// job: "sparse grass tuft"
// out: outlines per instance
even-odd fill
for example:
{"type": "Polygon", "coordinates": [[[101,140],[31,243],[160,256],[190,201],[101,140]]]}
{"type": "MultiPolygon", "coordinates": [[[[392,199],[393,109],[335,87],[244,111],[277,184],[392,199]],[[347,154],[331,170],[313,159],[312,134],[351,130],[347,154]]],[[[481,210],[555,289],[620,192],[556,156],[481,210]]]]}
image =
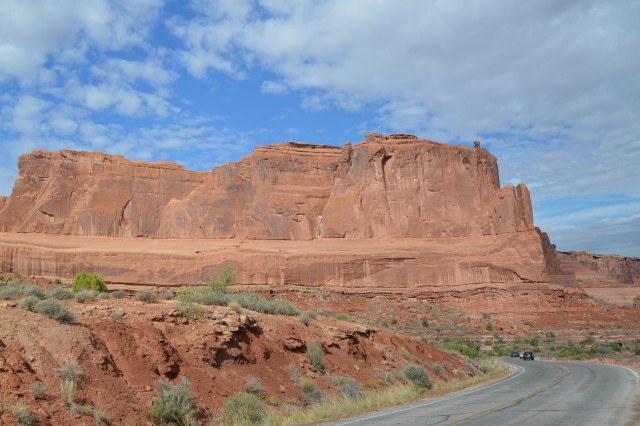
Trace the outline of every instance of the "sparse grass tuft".
{"type": "Polygon", "coordinates": [[[35,399],[39,400],[43,400],[47,399],[47,393],[48,389],[45,383],[44,383],[40,381],[36,381],[28,385],[28,391],[32,394],[33,394],[35,399]]]}
{"type": "Polygon", "coordinates": [[[116,290],[112,292],[111,293],[111,297],[115,299],[121,299],[125,297],[126,297],[126,292],[123,290],[116,290]]]}
{"type": "Polygon", "coordinates": [[[225,418],[229,424],[236,425],[258,425],[262,423],[267,414],[267,412],[263,404],[257,396],[249,393],[242,393],[234,396],[225,401],[223,408],[225,418]]]}
{"type": "Polygon", "coordinates": [[[175,293],[173,291],[167,290],[165,290],[161,292],[161,297],[165,300],[171,300],[175,297],[175,293]]]}
{"type": "Polygon", "coordinates": [[[262,385],[260,381],[257,377],[251,376],[246,379],[245,385],[245,391],[250,394],[257,396],[258,398],[262,398],[264,395],[264,391],[262,385]]]}
{"type": "Polygon", "coordinates": [[[324,359],[325,354],[323,345],[320,343],[311,343],[307,349],[306,354],[311,364],[314,368],[320,372],[324,372],[325,368],[324,359]]]}
{"type": "Polygon", "coordinates": [[[189,390],[190,384],[189,379],[184,376],[179,384],[175,384],[165,379],[160,380],[155,383],[156,392],[156,396],[152,406],[146,414],[149,420],[163,424],[172,425],[196,425],[196,412],[193,401],[196,396],[189,390]]]}
{"type": "Polygon", "coordinates": [[[123,319],[124,315],[124,312],[121,310],[115,310],[110,313],[110,318],[115,321],[117,321],[123,319]]]}

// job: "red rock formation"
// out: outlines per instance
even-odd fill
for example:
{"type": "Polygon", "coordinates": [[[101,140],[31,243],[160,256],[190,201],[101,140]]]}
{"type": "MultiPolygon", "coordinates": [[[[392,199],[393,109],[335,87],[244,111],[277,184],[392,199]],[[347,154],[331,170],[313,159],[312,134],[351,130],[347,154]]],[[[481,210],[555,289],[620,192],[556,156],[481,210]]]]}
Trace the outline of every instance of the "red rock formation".
{"type": "MultiPolygon", "coordinates": [[[[207,281],[223,264],[240,271],[243,284],[295,284],[344,288],[434,291],[477,288],[488,285],[506,289],[522,284],[545,283],[563,274],[555,259],[555,251],[544,235],[535,229],[528,189],[524,185],[500,187],[496,158],[478,145],[471,147],[445,145],[407,135],[368,135],[362,143],[337,147],[289,143],[261,147],[238,162],[227,164],[208,172],[193,172],[171,163],[142,163],[104,154],[64,151],[53,153],[39,151],[20,157],[20,175],[0,214],[0,248],[2,270],[44,276],[72,277],[79,269],[100,272],[108,281],[123,283],[189,284],[207,281]]],[[[555,284],[570,285],[562,279],[555,284]]]]}
{"type": "Polygon", "coordinates": [[[353,148],[348,143],[342,148],[291,143],[261,147],[239,162],[218,167],[209,173],[193,172],[171,163],[147,163],[128,161],[121,157],[64,150],[56,153],[37,151],[20,158],[19,173],[13,192],[0,212],[0,230],[7,232],[39,232],[59,234],[170,238],[237,238],[305,240],[319,238],[406,238],[479,236],[534,230],[528,189],[524,186],[500,188],[496,158],[484,149],[440,144],[406,135],[383,136],[371,134],[353,148]]]}
{"type": "Polygon", "coordinates": [[[592,254],[585,251],[575,251],[573,252],[559,252],[558,255],[562,268],[567,271],[575,273],[578,283],[585,288],[596,287],[617,287],[640,286],[640,258],[611,255],[592,254]]]}

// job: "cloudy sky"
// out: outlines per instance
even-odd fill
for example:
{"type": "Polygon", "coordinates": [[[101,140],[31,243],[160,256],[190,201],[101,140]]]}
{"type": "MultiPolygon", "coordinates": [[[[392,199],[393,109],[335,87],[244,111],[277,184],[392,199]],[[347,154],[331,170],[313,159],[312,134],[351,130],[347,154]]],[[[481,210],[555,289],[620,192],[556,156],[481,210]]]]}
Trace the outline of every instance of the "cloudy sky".
{"type": "Polygon", "coordinates": [[[640,256],[640,1],[527,0],[322,0],[142,0],[120,1],[96,0],[1,0],[0,9],[0,195],[9,195],[17,173],[17,157],[36,148],[95,150],[142,160],[173,160],[191,169],[205,170],[248,154],[258,145],[292,140],[335,145],[360,141],[367,132],[389,133],[404,132],[447,143],[470,145],[477,138],[498,158],[502,184],[526,183],[532,192],[536,222],[561,249],[640,256]]]}

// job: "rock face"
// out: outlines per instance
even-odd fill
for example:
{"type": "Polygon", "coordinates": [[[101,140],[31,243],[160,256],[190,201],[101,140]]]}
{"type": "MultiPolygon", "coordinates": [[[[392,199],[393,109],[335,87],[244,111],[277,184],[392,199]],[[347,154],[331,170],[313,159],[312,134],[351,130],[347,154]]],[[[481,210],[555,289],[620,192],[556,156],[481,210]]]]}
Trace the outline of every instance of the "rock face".
{"type": "Polygon", "coordinates": [[[208,173],[189,171],[172,163],[141,163],[103,154],[65,151],[55,153],[36,151],[20,158],[18,179],[11,195],[0,212],[0,230],[6,232],[36,232],[68,235],[167,238],[231,238],[305,240],[321,238],[354,238],[358,239],[456,237],[493,235],[534,230],[529,192],[524,185],[500,187],[496,158],[484,149],[440,144],[406,135],[385,136],[369,134],[364,141],[352,147],[348,142],[343,148],[292,143],[261,147],[239,162],[221,166],[208,173]]]}
{"type": "Polygon", "coordinates": [[[577,281],[581,286],[586,288],[593,287],[613,287],[640,286],[640,258],[611,255],[592,254],[585,251],[576,251],[572,252],[558,252],[558,257],[562,265],[563,269],[575,273],[577,281]]]}
{"type": "Polygon", "coordinates": [[[20,174],[10,198],[0,202],[0,263],[2,270],[42,276],[72,277],[79,270],[96,271],[112,282],[146,284],[190,284],[208,281],[220,267],[230,266],[239,272],[243,284],[293,284],[352,289],[446,290],[479,288],[486,285],[505,289],[549,283],[565,286],[575,285],[561,270],[547,237],[534,227],[529,192],[524,185],[500,187],[496,158],[478,144],[473,147],[445,145],[403,134],[387,136],[369,134],[360,144],[337,147],[288,143],[261,147],[240,161],[215,168],[210,172],[193,172],[171,163],[143,163],[98,153],[36,151],[19,159],[20,174]]]}

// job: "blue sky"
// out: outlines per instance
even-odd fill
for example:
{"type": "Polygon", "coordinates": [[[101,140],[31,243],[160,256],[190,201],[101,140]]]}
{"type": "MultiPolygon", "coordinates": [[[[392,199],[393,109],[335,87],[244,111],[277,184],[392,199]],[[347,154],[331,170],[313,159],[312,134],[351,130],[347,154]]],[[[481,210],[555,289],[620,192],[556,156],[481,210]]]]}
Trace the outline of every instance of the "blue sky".
{"type": "Polygon", "coordinates": [[[471,145],[475,138],[498,157],[502,184],[526,183],[532,192],[535,221],[561,250],[583,250],[640,257],[640,32],[640,1],[542,0],[521,1],[393,0],[196,0],[192,1],[2,0],[0,8],[0,194],[8,195],[16,178],[18,157],[35,149],[71,149],[100,151],[141,160],[171,160],[195,170],[208,170],[219,164],[240,159],[259,145],[291,140],[335,145],[360,141],[367,132],[389,133],[403,132],[446,143],[471,145]]]}

